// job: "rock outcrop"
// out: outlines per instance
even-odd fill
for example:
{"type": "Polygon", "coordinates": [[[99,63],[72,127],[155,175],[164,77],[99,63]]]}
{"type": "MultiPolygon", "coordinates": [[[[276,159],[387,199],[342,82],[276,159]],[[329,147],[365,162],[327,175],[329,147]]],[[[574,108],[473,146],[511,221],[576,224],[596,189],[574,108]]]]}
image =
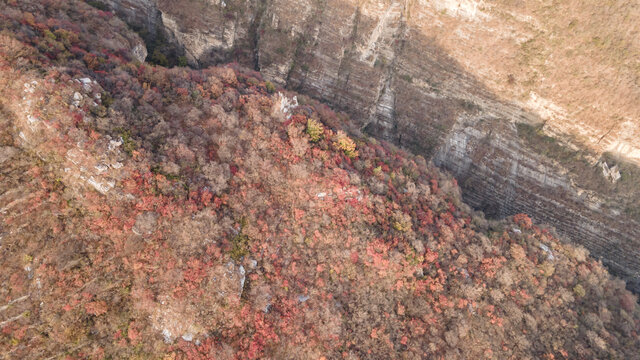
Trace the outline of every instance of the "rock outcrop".
{"type": "Polygon", "coordinates": [[[609,151],[632,163],[638,161],[640,152],[637,143],[640,96],[632,61],[640,48],[635,38],[598,23],[607,20],[625,22],[625,28],[635,30],[633,19],[616,19],[624,4],[606,10],[594,10],[588,5],[578,5],[571,20],[553,14],[564,12],[554,4],[516,7],[503,4],[469,1],[443,1],[433,5],[420,1],[371,1],[362,3],[344,0],[300,1],[228,1],[108,0],[108,4],[129,22],[154,30],[159,27],[184,49],[189,63],[195,66],[233,60],[252,67],[277,84],[321,100],[352,115],[355,127],[380,138],[391,140],[429,158],[458,177],[467,202],[498,218],[524,211],[537,220],[553,224],[561,234],[588,248],[636,291],[640,291],[640,225],[628,210],[639,193],[633,189],[623,194],[601,186],[600,181],[582,182],[585,170],[591,176],[602,153],[609,151]],[[562,147],[586,153],[571,161],[591,163],[578,168],[542,151],[515,124],[527,124],[556,139],[562,147]],[[564,51],[571,42],[581,44],[564,51]],[[617,49],[616,61],[608,54],[617,49]],[[580,64],[571,59],[578,55],[580,64]]]}
{"type": "Polygon", "coordinates": [[[103,2],[110,7],[110,9],[116,12],[130,24],[134,24],[139,29],[144,29],[154,35],[162,24],[160,21],[161,13],[157,6],[156,0],[107,0],[103,2]]]}
{"type": "Polygon", "coordinates": [[[596,192],[582,189],[575,184],[570,173],[555,162],[530,151],[521,141],[515,125],[494,119],[483,119],[474,123],[458,124],[451,131],[433,159],[435,164],[452,172],[458,180],[466,203],[485,212],[490,217],[501,218],[522,212],[533,213],[538,220],[555,227],[561,235],[588,248],[592,254],[602,259],[612,272],[626,277],[629,288],[639,290],[640,284],[633,269],[640,269],[640,259],[637,255],[640,230],[608,204],[603,195],[596,192]]]}

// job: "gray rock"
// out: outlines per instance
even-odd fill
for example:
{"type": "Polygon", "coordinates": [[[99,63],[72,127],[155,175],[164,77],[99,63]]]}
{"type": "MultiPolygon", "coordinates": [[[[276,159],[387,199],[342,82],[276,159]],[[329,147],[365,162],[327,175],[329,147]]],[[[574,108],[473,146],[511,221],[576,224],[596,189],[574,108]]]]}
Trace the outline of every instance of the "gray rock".
{"type": "Polygon", "coordinates": [[[13,157],[18,153],[18,149],[10,146],[0,146],[0,164],[1,164],[9,160],[13,157]]]}
{"type": "Polygon", "coordinates": [[[146,212],[137,216],[136,221],[132,229],[133,232],[138,235],[147,235],[152,233],[155,229],[157,224],[158,214],[154,212],[146,212]]]}
{"type": "Polygon", "coordinates": [[[140,62],[144,62],[148,54],[147,51],[146,46],[142,43],[133,47],[132,52],[134,59],[140,62]]]}

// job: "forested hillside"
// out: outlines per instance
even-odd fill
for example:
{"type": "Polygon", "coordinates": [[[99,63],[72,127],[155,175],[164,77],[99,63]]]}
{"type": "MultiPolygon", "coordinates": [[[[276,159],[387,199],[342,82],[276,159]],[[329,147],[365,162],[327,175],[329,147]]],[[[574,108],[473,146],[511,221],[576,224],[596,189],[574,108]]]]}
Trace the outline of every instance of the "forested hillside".
{"type": "Polygon", "coordinates": [[[488,221],[461,202],[457,183],[421,158],[353,131],[348,117],[308,98],[278,89],[255,72],[233,65],[196,70],[155,66],[135,60],[140,39],[112,14],[76,1],[5,1],[0,4],[0,340],[0,354],[8,359],[425,359],[595,359],[637,359],[640,352],[640,309],[634,296],[583,249],[563,244],[543,225],[534,225],[525,213],[501,222],[488,221]]]}

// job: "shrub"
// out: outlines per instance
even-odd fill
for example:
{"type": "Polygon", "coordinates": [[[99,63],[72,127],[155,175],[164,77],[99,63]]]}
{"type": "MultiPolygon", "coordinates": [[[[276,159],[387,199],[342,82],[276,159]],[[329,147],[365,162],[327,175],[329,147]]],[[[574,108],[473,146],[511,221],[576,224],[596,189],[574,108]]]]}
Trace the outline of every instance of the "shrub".
{"type": "Polygon", "coordinates": [[[121,131],[120,136],[122,140],[123,144],[122,147],[125,152],[131,156],[132,155],[134,150],[136,150],[136,145],[134,141],[131,136],[131,134],[129,130],[123,130],[125,131],[121,131]]]}
{"type": "Polygon", "coordinates": [[[273,93],[277,90],[276,89],[274,85],[274,84],[269,81],[266,81],[265,84],[266,89],[268,93],[273,93]]]}
{"type": "Polygon", "coordinates": [[[342,131],[338,131],[337,136],[336,144],[339,150],[341,150],[348,158],[353,158],[359,155],[356,149],[356,145],[354,141],[350,138],[342,131]]]}
{"type": "Polygon", "coordinates": [[[514,222],[520,226],[525,229],[530,229],[532,226],[532,221],[528,215],[520,213],[513,216],[513,218],[514,222]]]}
{"type": "Polygon", "coordinates": [[[307,121],[306,132],[309,136],[311,141],[313,142],[317,142],[321,140],[324,136],[324,129],[323,125],[319,122],[310,118],[307,121]]]}
{"type": "Polygon", "coordinates": [[[232,248],[230,252],[230,257],[236,261],[241,260],[245,256],[249,254],[249,247],[250,239],[247,235],[241,234],[236,234],[232,239],[232,248]]]}
{"type": "Polygon", "coordinates": [[[400,221],[394,221],[393,224],[393,228],[398,231],[402,232],[406,232],[411,229],[411,224],[409,223],[404,222],[400,221]]]}
{"type": "Polygon", "coordinates": [[[152,55],[150,59],[150,62],[156,65],[167,67],[169,64],[169,62],[166,56],[159,50],[155,50],[152,55]]]}

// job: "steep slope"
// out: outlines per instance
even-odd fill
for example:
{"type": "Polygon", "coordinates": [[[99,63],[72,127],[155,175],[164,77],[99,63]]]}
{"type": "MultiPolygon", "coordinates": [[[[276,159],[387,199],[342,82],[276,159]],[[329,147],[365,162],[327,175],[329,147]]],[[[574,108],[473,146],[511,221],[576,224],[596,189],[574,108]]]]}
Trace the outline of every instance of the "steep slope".
{"type": "Polygon", "coordinates": [[[113,8],[139,8],[136,12],[119,12],[133,24],[140,26],[140,14],[149,13],[169,39],[182,47],[189,62],[195,66],[237,61],[262,72],[271,81],[323,101],[349,114],[357,127],[378,138],[391,141],[428,158],[460,179],[465,200],[493,217],[502,218],[523,211],[517,204],[524,204],[534,219],[552,224],[563,236],[585,246],[633,289],[640,292],[640,230],[639,133],[640,97],[638,82],[639,31],[638,4],[617,0],[607,3],[536,1],[363,1],[335,0],[311,1],[170,1],[108,0],[100,3],[113,8]],[[533,131],[518,131],[527,126],[533,131]],[[473,165],[464,160],[474,158],[473,165]]]}
{"type": "Polygon", "coordinates": [[[75,1],[25,1],[0,4],[0,242],[1,252],[0,354],[8,358],[168,358],[172,359],[393,358],[636,358],[640,350],[640,309],[634,296],[583,249],[561,244],[557,238],[522,214],[491,224],[462,203],[456,181],[429,165],[424,159],[364,136],[349,135],[340,128],[351,120],[306,97],[280,93],[258,73],[235,65],[197,70],[157,67],[134,60],[139,39],[112,15],[75,1]]]}

